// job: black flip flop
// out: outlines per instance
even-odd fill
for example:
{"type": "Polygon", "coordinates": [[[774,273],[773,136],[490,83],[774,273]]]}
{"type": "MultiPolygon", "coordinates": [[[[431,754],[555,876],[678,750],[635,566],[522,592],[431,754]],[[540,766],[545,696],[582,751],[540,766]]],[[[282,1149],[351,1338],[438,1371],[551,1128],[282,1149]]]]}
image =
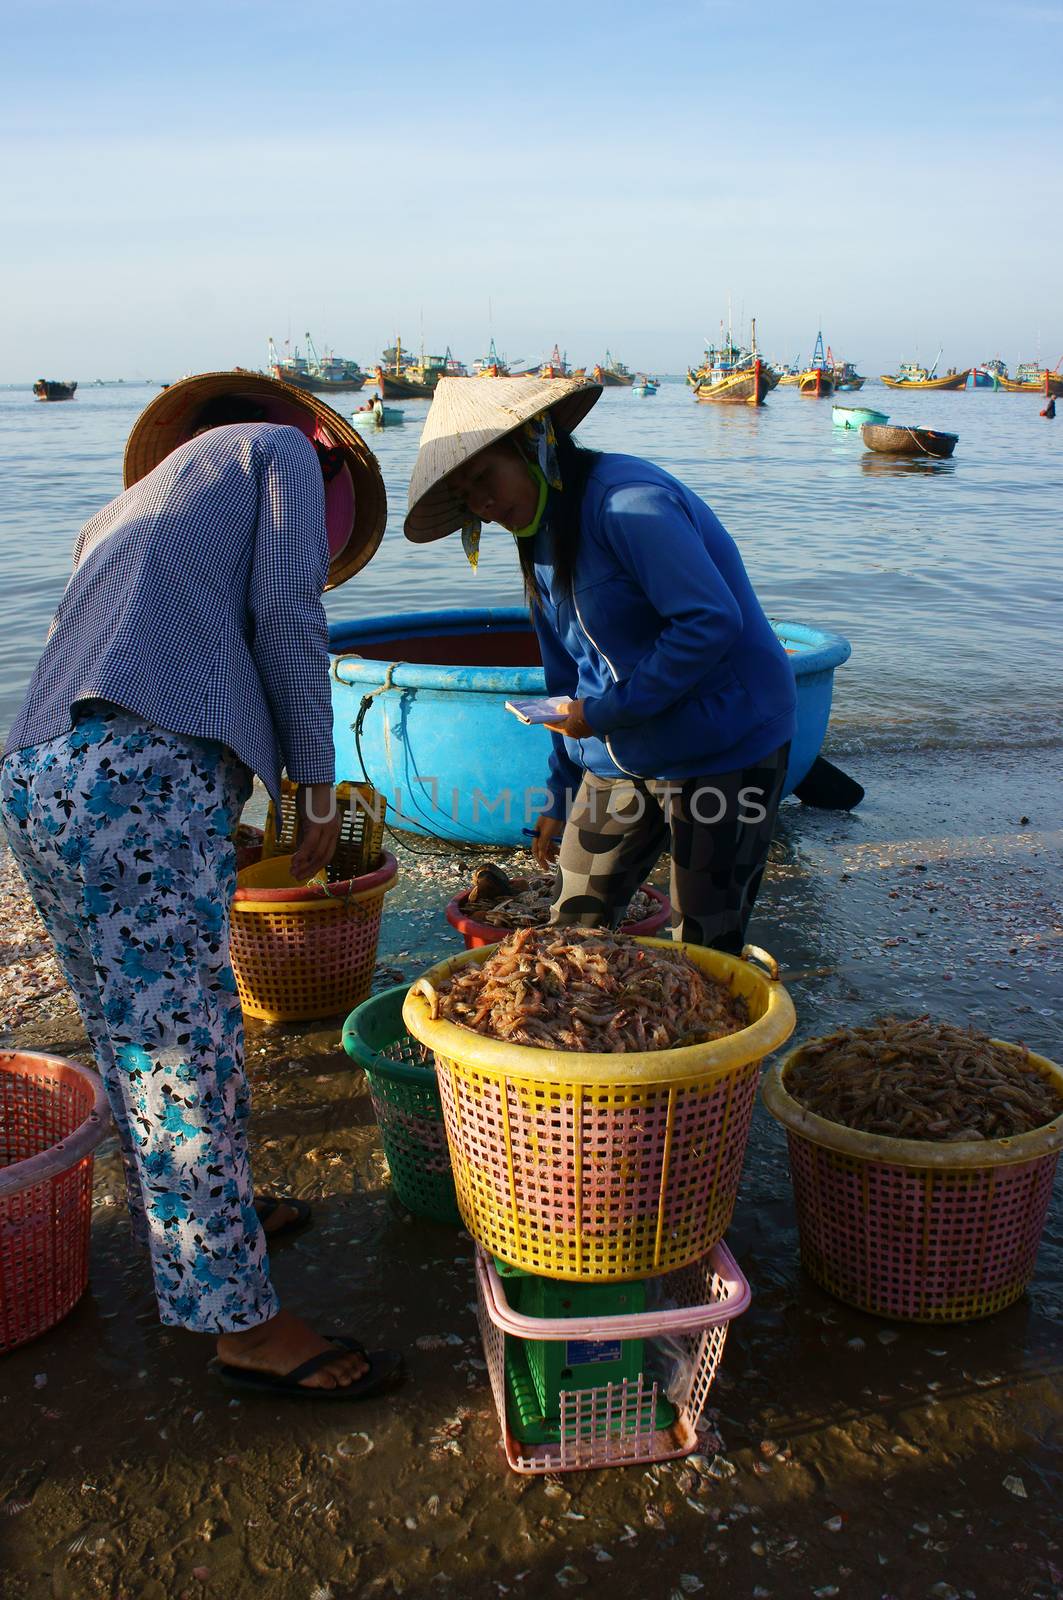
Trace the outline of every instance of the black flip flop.
{"type": "Polygon", "coordinates": [[[405,1374],[404,1360],[400,1352],[385,1350],[368,1352],[360,1342],[351,1338],[329,1335],[332,1345],[361,1356],[369,1363],[367,1372],[352,1383],[328,1388],[306,1386],[304,1381],[336,1358],[337,1349],[327,1350],[303,1363],[284,1376],[232,1366],[214,1359],[209,1365],[211,1371],[227,1386],[263,1393],[280,1394],[305,1399],[331,1401],[356,1401],[371,1398],[397,1386],[405,1374]]]}
{"type": "Polygon", "coordinates": [[[256,1196],[254,1202],[256,1213],[268,1240],[272,1241],[305,1227],[312,1221],[312,1210],[308,1203],[293,1196],[267,1194],[256,1196]],[[296,1216],[271,1232],[266,1230],[265,1225],[282,1204],[295,1211],[296,1216]]]}

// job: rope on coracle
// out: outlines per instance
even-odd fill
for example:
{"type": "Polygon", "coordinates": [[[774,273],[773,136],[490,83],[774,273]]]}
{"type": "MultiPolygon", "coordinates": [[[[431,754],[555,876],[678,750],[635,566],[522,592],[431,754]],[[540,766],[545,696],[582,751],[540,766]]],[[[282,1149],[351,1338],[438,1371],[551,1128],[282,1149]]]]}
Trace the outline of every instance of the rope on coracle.
{"type": "MultiPolygon", "coordinates": [[[[393,674],[405,662],[393,661],[387,666],[382,683],[375,689],[363,695],[353,727],[357,757],[365,783],[371,788],[376,788],[367,771],[363,755],[361,739],[366,715],[375,699],[394,687],[393,674]]],[[[417,855],[431,856],[434,852],[414,846],[385,820],[383,826],[397,846],[417,855]]],[[[430,837],[452,849],[465,849],[463,841],[452,839],[438,833],[422,822],[423,831],[430,837]]],[[[331,672],[338,680],[338,668],[344,657],[337,657],[331,672]]]]}

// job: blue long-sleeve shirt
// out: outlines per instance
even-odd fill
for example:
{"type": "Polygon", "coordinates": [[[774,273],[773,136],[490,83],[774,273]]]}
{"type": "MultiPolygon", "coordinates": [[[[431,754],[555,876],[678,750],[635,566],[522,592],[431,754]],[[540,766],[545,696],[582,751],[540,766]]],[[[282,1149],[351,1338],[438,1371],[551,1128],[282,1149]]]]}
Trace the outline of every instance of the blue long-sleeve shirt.
{"type": "Polygon", "coordinates": [[[549,694],[582,698],[593,737],[577,741],[554,734],[550,769],[551,815],[562,817],[585,769],[603,776],[633,776],[674,780],[739,769],[771,753],[793,736],[796,693],[792,669],[756,597],[736,546],[707,505],[677,480],[650,463],[628,456],[602,455],[589,476],[583,500],[580,541],[570,596],[557,579],[549,521],[536,534],[533,552],[540,603],[535,618],[549,694]]]}
{"type": "Polygon", "coordinates": [[[258,774],[278,801],[282,765],[296,783],[332,783],[334,774],[327,624],[321,598],[329,564],[322,472],[313,446],[296,427],[244,422],[213,429],[173,451],[151,473],[88,520],[75,546],[74,569],[7,742],[7,751],[41,743],[70,729],[78,702],[107,699],[172,732],[221,741],[258,774]]]}

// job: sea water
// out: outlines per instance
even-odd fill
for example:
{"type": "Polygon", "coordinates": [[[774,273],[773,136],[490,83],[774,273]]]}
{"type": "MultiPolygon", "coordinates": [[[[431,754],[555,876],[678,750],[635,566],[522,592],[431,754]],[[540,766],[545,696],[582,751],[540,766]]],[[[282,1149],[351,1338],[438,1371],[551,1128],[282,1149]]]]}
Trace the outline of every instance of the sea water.
{"type": "MultiPolygon", "coordinates": [[[[672,472],[706,499],[735,539],[768,615],[841,632],[853,643],[852,659],[836,674],[831,751],[949,747],[1017,749],[1062,743],[1060,670],[1063,660],[1063,521],[1061,511],[1063,423],[1040,419],[1043,397],[991,392],[904,394],[873,383],[837,403],[874,405],[895,420],[957,432],[960,440],[950,462],[911,462],[872,455],[858,434],[832,427],[831,403],[777,388],[762,408],[698,405],[686,385],[667,381],[654,398],[637,399],[626,389],[607,389],[577,435],[586,445],[643,456],[672,472]]],[[[131,425],[158,387],[128,384],[81,388],[70,403],[41,404],[27,387],[0,389],[0,732],[9,727],[69,573],[71,552],[80,524],[121,490],[121,457],[131,425]]],[[[469,569],[456,536],[428,546],[410,545],[401,534],[408,483],[428,402],[404,401],[404,426],[366,434],[379,458],[389,501],[388,533],[370,565],[324,601],[331,621],[400,610],[521,603],[514,542],[502,529],[485,529],[478,573],[469,569]]],[[[361,403],[356,394],[343,399],[346,411],[361,403]]]]}

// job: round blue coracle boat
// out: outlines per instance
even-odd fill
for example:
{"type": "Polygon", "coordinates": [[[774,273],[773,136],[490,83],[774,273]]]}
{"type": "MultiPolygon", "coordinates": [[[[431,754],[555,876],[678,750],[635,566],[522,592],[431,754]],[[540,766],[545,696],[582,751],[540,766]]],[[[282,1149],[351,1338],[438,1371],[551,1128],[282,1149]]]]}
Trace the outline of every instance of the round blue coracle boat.
{"type": "MultiPolygon", "coordinates": [[[[545,805],[550,734],[543,728],[525,726],[505,710],[506,700],[544,695],[545,681],[534,631],[525,608],[508,607],[397,613],[334,624],[330,630],[337,781],[368,781],[386,797],[393,826],[450,841],[513,846],[528,843],[526,834],[545,805]]],[[[791,750],[785,794],[802,781],[818,755],[829,721],[835,668],[847,660],[852,650],[846,638],[797,623],[774,622],[775,633],[789,653],[797,682],[797,727],[791,750]]]]}

